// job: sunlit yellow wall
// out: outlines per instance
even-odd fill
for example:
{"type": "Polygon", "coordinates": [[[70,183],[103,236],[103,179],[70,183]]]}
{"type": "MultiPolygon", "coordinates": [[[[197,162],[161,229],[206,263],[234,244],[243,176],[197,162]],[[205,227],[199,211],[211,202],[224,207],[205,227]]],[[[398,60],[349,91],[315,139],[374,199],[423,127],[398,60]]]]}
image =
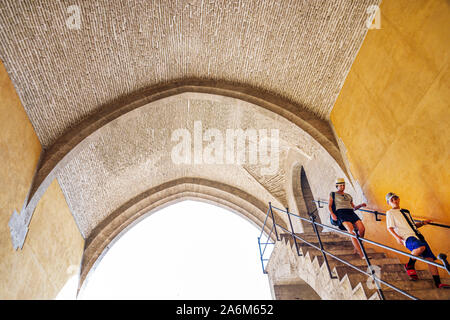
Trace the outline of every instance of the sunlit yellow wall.
{"type": "MultiPolygon", "coordinates": [[[[345,145],[352,175],[360,183],[371,206],[385,211],[388,207],[384,199],[386,193],[392,191],[400,195],[402,207],[409,208],[414,216],[427,218],[450,225],[450,75],[449,71],[450,37],[450,2],[445,0],[426,1],[422,0],[383,0],[381,7],[381,29],[370,30],[359,52],[331,114],[331,120],[337,134],[345,145]]],[[[436,255],[440,252],[450,253],[450,230],[427,226],[421,229],[436,255]]],[[[402,248],[386,231],[384,222],[375,223],[373,217],[366,217],[364,222],[368,230],[367,237],[381,241],[397,248],[402,248]]]]}
{"type": "Polygon", "coordinates": [[[8,224],[11,215],[14,209],[20,211],[31,183],[41,150],[41,146],[2,63],[0,61],[0,299],[53,299],[66,282],[72,270],[69,265],[76,265],[80,264],[84,241],[78,230],[56,179],[51,185],[40,202],[34,214],[23,250],[13,251],[8,224]]]}

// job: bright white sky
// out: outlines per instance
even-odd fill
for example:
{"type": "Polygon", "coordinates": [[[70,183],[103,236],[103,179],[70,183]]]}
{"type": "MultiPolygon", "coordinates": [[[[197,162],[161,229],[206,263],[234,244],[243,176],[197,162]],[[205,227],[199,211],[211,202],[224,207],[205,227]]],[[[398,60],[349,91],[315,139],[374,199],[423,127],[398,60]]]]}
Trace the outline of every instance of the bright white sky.
{"type": "MultiPolygon", "coordinates": [[[[230,211],[206,203],[194,201],[184,201],[162,209],[143,220],[121,237],[110,249],[99,264],[79,299],[197,299],[209,300],[214,299],[261,300],[272,299],[267,276],[262,271],[257,241],[260,231],[251,223],[230,211]]],[[[61,291],[56,299],[73,299],[75,294],[77,278],[73,277],[61,291]]],[[[265,255],[270,256],[270,245],[265,255]]]]}

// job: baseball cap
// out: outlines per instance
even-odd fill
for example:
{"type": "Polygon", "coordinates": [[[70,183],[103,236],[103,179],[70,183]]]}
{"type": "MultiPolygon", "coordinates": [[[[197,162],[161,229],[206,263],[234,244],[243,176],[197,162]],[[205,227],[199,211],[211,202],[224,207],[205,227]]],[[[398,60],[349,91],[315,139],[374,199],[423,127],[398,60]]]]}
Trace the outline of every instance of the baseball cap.
{"type": "Polygon", "coordinates": [[[386,194],[386,200],[388,204],[390,200],[390,199],[394,197],[398,197],[399,196],[392,192],[388,192],[390,193],[386,194]]]}

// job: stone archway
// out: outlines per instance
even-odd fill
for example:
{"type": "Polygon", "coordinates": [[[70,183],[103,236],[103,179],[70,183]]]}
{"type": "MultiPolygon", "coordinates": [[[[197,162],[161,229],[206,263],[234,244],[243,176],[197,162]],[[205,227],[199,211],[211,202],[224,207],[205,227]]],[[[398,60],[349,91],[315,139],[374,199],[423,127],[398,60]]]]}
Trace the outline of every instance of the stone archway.
{"type": "MultiPolygon", "coordinates": [[[[58,173],[58,180],[61,184],[81,232],[86,239],[80,280],[81,288],[90,271],[104,254],[112,242],[147,213],[173,201],[194,197],[218,203],[239,212],[260,227],[264,220],[269,200],[279,207],[286,205],[286,194],[285,183],[292,175],[286,175],[289,161],[300,160],[292,147],[302,152],[306,162],[327,157],[321,162],[339,168],[339,164],[322,145],[293,122],[269,110],[245,101],[234,98],[195,92],[179,94],[141,106],[111,120],[77,145],[76,150],[68,152],[71,156],[62,161],[64,165],[58,173]],[[227,126],[265,128],[273,127],[280,130],[280,166],[272,175],[264,176],[260,171],[262,164],[246,164],[229,167],[221,165],[210,167],[206,165],[174,165],[170,158],[170,136],[162,134],[163,140],[154,139],[148,128],[151,123],[169,130],[174,130],[180,127],[190,128],[197,113],[210,127],[227,128],[227,126]]],[[[276,216],[277,222],[287,227],[286,217],[276,216]]]]}
{"type": "MultiPolygon", "coordinates": [[[[212,181],[192,178],[184,178],[164,184],[146,192],[131,200],[113,213],[95,228],[88,239],[86,239],[80,271],[80,276],[78,292],[82,291],[88,281],[90,275],[110,248],[118,239],[135,225],[153,213],[167,206],[186,200],[194,200],[209,203],[224,208],[237,214],[260,229],[264,223],[266,205],[251,195],[235,188],[212,181]]],[[[264,234],[270,234],[270,223],[264,227],[264,234]]],[[[279,216],[276,221],[284,227],[288,227],[279,216]]],[[[276,240],[273,233],[271,239],[276,240]]]]}
{"type": "Polygon", "coordinates": [[[73,298],[78,300],[103,299],[127,299],[131,297],[140,299],[271,299],[269,277],[262,273],[258,257],[259,251],[255,241],[261,230],[250,221],[226,206],[196,197],[184,197],[179,201],[175,200],[160,207],[139,219],[117,237],[114,242],[108,245],[109,249],[90,272],[88,279],[84,284],[77,297],[78,273],[72,282],[70,290],[61,293],[71,293],[73,298]]]}

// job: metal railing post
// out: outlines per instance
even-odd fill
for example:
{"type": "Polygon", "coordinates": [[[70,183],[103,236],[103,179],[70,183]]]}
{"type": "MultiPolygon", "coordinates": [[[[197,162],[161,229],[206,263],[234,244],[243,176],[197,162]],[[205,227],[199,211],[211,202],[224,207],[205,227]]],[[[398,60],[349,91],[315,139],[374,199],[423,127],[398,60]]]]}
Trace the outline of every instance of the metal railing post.
{"type": "Polygon", "coordinates": [[[360,247],[363,254],[365,260],[371,273],[373,281],[375,282],[377,289],[379,295],[381,300],[385,300],[385,297],[377,279],[375,275],[374,277],[375,270],[373,270],[372,266],[366,252],[363,244],[359,236],[359,232],[355,227],[355,235],[360,247]]]}
{"type": "Polygon", "coordinates": [[[438,257],[443,263],[444,264],[445,268],[450,275],[450,265],[448,261],[447,260],[447,255],[446,255],[442,253],[441,252],[438,256],[438,257]]]}
{"type": "Polygon", "coordinates": [[[286,206],[286,210],[288,217],[289,222],[291,229],[291,235],[293,239],[295,245],[296,251],[298,256],[302,256],[299,251],[298,245],[296,239],[294,229],[293,227],[291,218],[289,212],[289,210],[286,206]]]}
{"type": "Polygon", "coordinates": [[[378,211],[374,211],[375,219],[375,221],[379,222],[377,221],[382,221],[382,220],[378,218],[379,211],[378,213],[378,211]]]}
{"type": "Polygon", "coordinates": [[[268,259],[264,259],[264,255],[268,244],[275,244],[269,241],[274,228],[274,226],[272,226],[272,228],[268,234],[267,236],[267,240],[263,243],[261,243],[261,238],[262,238],[267,221],[269,215],[270,209],[268,208],[264,222],[262,226],[260,235],[258,238],[258,243],[260,255],[260,258],[263,271],[263,274],[268,274],[265,270],[264,261],[268,261],[268,259]],[[264,245],[264,249],[262,249],[262,245],[264,245]]]}
{"type": "Polygon", "coordinates": [[[329,273],[330,278],[332,279],[336,279],[337,277],[333,275],[331,270],[329,264],[326,254],[324,252],[323,245],[321,240],[320,235],[317,229],[317,227],[315,223],[316,216],[314,214],[310,214],[310,217],[312,224],[314,230],[318,239],[320,249],[322,253],[324,260],[326,264],[327,269],[329,273]]]}
{"type": "Polygon", "coordinates": [[[281,241],[280,240],[278,236],[277,228],[276,227],[276,223],[273,212],[271,202],[269,202],[269,208],[271,215],[273,223],[274,228],[277,241],[281,241]]]}
{"type": "Polygon", "coordinates": [[[258,245],[260,254],[260,258],[263,271],[264,275],[266,273],[265,270],[263,259],[263,255],[261,249],[260,237],[258,237],[258,245]]]}

